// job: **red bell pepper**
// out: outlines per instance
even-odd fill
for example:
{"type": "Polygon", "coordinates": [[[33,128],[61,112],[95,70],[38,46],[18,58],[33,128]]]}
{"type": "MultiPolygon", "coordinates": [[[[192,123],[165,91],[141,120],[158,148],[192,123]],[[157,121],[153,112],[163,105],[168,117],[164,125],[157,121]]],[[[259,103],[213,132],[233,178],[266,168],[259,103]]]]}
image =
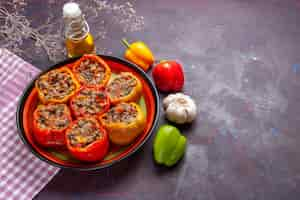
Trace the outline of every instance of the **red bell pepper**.
{"type": "Polygon", "coordinates": [[[152,74],[154,81],[158,89],[164,92],[177,92],[181,90],[184,84],[184,73],[182,67],[178,62],[174,61],[162,61],[153,68],[152,74]]]}
{"type": "Polygon", "coordinates": [[[72,112],[76,117],[100,115],[108,110],[110,106],[110,102],[109,97],[107,93],[104,89],[97,87],[85,87],[87,86],[83,87],[78,91],[76,93],[70,100],[70,107],[72,112]]]}
{"type": "Polygon", "coordinates": [[[36,109],[33,114],[33,134],[37,142],[41,145],[46,147],[50,147],[65,146],[65,130],[68,128],[72,121],[71,114],[69,108],[64,104],[49,104],[47,105],[39,105],[36,109]]]}
{"type": "Polygon", "coordinates": [[[105,129],[101,127],[96,119],[92,117],[86,117],[84,118],[80,118],[72,123],[70,127],[66,131],[66,141],[67,147],[71,155],[81,161],[93,162],[102,160],[108,151],[109,146],[109,142],[108,135],[105,129]]]}

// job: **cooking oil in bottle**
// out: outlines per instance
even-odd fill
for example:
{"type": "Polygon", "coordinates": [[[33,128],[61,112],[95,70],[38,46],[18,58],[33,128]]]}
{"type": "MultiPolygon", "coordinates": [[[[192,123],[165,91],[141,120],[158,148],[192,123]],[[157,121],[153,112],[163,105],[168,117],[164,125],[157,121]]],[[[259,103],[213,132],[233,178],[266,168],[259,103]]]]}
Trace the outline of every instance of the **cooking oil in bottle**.
{"type": "Polygon", "coordinates": [[[93,37],[90,33],[89,26],[84,17],[84,16],[81,11],[78,4],[73,2],[69,2],[64,5],[63,10],[63,14],[65,25],[65,42],[68,55],[71,58],[80,56],[84,54],[88,54],[95,53],[96,51],[94,43],[93,37]]]}

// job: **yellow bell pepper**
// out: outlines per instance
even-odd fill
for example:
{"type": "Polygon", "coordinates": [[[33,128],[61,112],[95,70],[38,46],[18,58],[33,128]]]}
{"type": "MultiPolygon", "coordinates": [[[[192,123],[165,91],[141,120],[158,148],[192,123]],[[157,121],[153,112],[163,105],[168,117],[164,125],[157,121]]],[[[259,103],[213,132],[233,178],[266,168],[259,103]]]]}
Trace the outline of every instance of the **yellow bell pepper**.
{"type": "Polygon", "coordinates": [[[142,91],[143,86],[140,80],[130,72],[122,72],[119,74],[114,76],[109,82],[106,89],[110,98],[110,100],[112,104],[116,104],[122,102],[129,102],[136,101],[140,98],[142,91]],[[121,90],[126,90],[128,86],[129,85],[123,84],[119,80],[123,78],[135,80],[136,83],[133,87],[129,93],[125,93],[121,90]]]}
{"type": "Polygon", "coordinates": [[[130,61],[142,68],[145,71],[147,71],[154,62],[155,59],[154,58],[153,54],[149,48],[144,42],[140,41],[139,41],[129,44],[126,39],[122,39],[122,43],[127,47],[127,49],[124,55],[125,58],[130,61]]]}
{"type": "MultiPolygon", "coordinates": [[[[142,133],[146,124],[146,117],[145,115],[138,104],[132,102],[130,103],[122,103],[118,104],[113,107],[106,113],[100,116],[100,121],[104,128],[108,131],[109,137],[111,142],[118,145],[127,145],[131,143],[138,135],[142,133]],[[134,118],[128,122],[126,121],[115,121],[109,117],[110,114],[117,115],[126,115],[131,111],[130,107],[135,109],[136,110],[136,114],[134,118]]],[[[119,118],[123,119],[123,116],[119,118]]]]}

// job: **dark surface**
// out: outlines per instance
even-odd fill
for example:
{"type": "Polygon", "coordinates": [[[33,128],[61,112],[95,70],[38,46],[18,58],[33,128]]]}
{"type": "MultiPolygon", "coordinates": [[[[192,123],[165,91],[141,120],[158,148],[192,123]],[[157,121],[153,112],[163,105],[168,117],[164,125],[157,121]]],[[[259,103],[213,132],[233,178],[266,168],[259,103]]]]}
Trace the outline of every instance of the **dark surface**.
{"type": "MultiPolygon", "coordinates": [[[[35,200],[60,199],[78,199],[82,200],[93,199],[121,199],[125,200],[150,199],[163,200],[167,199],[250,200],[261,200],[265,199],[280,200],[284,199],[295,200],[300,199],[300,135],[298,131],[300,127],[300,72],[298,68],[300,61],[300,2],[295,0],[234,0],[156,1],[138,1],[134,3],[137,12],[145,17],[145,28],[141,31],[124,33],[116,28],[108,33],[109,37],[97,43],[98,47],[105,47],[115,56],[121,56],[123,51],[119,41],[123,36],[135,40],[140,39],[149,44],[157,58],[177,59],[183,64],[186,77],[184,92],[194,97],[199,109],[198,118],[193,124],[179,127],[188,138],[189,144],[185,158],[174,168],[168,169],[154,165],[152,158],[152,148],[153,136],[143,149],[130,158],[108,169],[90,173],[62,170],[44,189],[35,200]]],[[[62,7],[60,2],[48,8],[43,1],[34,1],[28,7],[27,15],[33,18],[43,18],[46,12],[58,13],[62,7]]],[[[29,51],[29,61],[41,69],[51,64],[42,53],[38,56],[29,51]]],[[[91,28],[95,31],[97,27],[93,26],[94,21],[90,21],[91,28]]],[[[165,122],[162,113],[161,124],[165,122]]],[[[110,17],[105,19],[109,25],[110,17]]]]}

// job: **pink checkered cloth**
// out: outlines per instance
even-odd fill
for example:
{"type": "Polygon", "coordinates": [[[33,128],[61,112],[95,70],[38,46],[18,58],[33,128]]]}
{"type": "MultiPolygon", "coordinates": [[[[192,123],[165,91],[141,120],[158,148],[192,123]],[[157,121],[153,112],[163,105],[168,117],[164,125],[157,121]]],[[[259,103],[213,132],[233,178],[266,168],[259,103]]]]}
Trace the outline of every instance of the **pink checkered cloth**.
{"type": "Polygon", "coordinates": [[[39,70],[7,50],[0,48],[0,128],[0,196],[0,200],[31,200],[53,177],[58,172],[58,168],[53,167],[35,157],[26,147],[18,136],[15,117],[17,105],[19,98],[27,84],[39,71],[39,70]]]}

